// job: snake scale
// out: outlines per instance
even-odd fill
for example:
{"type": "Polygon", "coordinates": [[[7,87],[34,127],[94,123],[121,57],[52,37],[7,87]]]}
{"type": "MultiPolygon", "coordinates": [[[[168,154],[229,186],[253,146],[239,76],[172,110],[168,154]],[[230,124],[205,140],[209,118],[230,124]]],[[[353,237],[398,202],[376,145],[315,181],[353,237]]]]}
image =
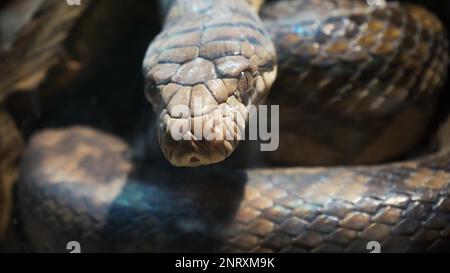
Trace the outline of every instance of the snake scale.
{"type": "MultiPolygon", "coordinates": [[[[238,132],[244,130],[248,117],[247,106],[267,102],[281,105],[280,150],[272,154],[270,160],[290,165],[311,158],[310,165],[325,165],[378,162],[393,159],[417,145],[434,111],[447,68],[448,52],[445,30],[437,18],[419,6],[392,3],[340,0],[320,1],[308,0],[268,3],[263,8],[264,26],[253,7],[244,1],[178,0],[172,5],[163,30],[151,44],[143,61],[146,80],[146,94],[156,114],[158,139],[163,153],[174,166],[195,166],[223,161],[239,144],[238,132]],[[232,122],[227,130],[235,137],[229,141],[202,141],[188,128],[189,141],[177,142],[167,134],[171,124],[176,121],[218,125],[228,119],[232,122]],[[199,96],[208,103],[198,111],[192,106],[191,96],[199,96]],[[182,104],[193,110],[190,117],[181,116],[173,107],[182,104]],[[331,132],[342,139],[326,137],[331,132]],[[224,114],[228,107],[233,115],[224,114]]],[[[94,129],[78,127],[42,131],[32,138],[24,155],[18,193],[20,217],[32,249],[38,251],[64,251],[67,241],[78,240],[84,251],[152,252],[171,251],[280,252],[365,252],[368,241],[379,241],[384,252],[450,251],[450,121],[443,121],[437,134],[439,148],[413,159],[364,166],[310,167],[220,168],[220,164],[212,167],[178,168],[164,164],[135,163],[133,159],[133,147],[118,138],[94,129]]]]}

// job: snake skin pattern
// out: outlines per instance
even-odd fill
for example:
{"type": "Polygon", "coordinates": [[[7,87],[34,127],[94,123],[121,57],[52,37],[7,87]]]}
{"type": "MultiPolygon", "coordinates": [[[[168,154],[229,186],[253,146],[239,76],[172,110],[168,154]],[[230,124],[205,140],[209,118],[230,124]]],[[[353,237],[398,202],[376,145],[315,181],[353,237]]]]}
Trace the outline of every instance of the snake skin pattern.
{"type": "MultiPolygon", "coordinates": [[[[125,142],[105,133],[82,127],[43,131],[33,137],[24,156],[18,194],[21,220],[32,250],[64,252],[66,243],[75,239],[80,242],[84,251],[150,252],[173,251],[290,252],[367,252],[366,246],[369,241],[380,241],[383,252],[401,252],[450,251],[450,121],[446,120],[439,131],[440,149],[432,154],[403,162],[353,167],[275,168],[242,170],[208,167],[182,170],[165,164],[150,165],[145,162],[133,162],[133,150],[125,142]]],[[[369,159],[353,158],[363,150],[357,149],[342,158],[331,157],[319,158],[318,162],[357,162],[378,161],[395,156],[417,143],[399,143],[394,140],[390,147],[401,146],[391,154],[377,154],[386,143],[394,128],[403,131],[402,124],[407,121],[420,127],[428,122],[446,70],[447,48],[444,30],[435,17],[418,7],[393,4],[387,9],[367,8],[353,1],[324,1],[337,5],[342,5],[342,9],[331,6],[338,16],[318,27],[335,27],[336,40],[312,46],[309,50],[323,50],[325,59],[308,59],[307,43],[298,43],[298,36],[309,38],[307,12],[300,23],[295,19],[285,21],[286,26],[298,26],[295,36],[284,32],[283,22],[266,14],[269,32],[284,43],[277,44],[281,80],[274,87],[272,102],[283,102],[295,117],[323,101],[328,108],[323,111],[334,118],[330,123],[349,128],[343,136],[355,134],[353,129],[387,133],[376,141],[366,135],[361,138],[361,146],[373,147],[369,159]],[[303,88],[291,84],[292,89],[277,93],[285,77],[299,79],[303,88]],[[296,60],[279,53],[304,46],[296,55],[305,62],[283,66],[296,60]],[[356,55],[341,37],[348,37],[347,41],[360,41],[366,50],[356,55]],[[359,81],[375,75],[378,80],[369,85],[371,89],[364,94],[359,81]],[[345,66],[354,64],[372,67],[355,75],[334,73],[358,70],[345,66]],[[357,35],[372,29],[374,36],[356,38],[347,33],[354,22],[357,35]],[[350,117],[377,117],[377,123],[361,127],[362,121],[350,117]],[[400,51],[397,46],[412,46],[407,37],[414,37],[414,50],[400,51]],[[311,96],[318,79],[325,80],[320,89],[311,96]],[[349,10],[363,12],[353,17],[345,12],[349,10]],[[338,96],[325,91],[343,89],[338,96]],[[405,116],[392,124],[392,116],[405,116]],[[349,90],[347,83],[354,79],[354,86],[349,90]],[[296,73],[289,72],[291,67],[298,67],[296,73]],[[365,54],[370,55],[372,62],[367,62],[365,54]],[[384,73],[404,70],[404,73],[384,73]],[[299,100],[305,103],[298,108],[299,100]],[[359,93],[366,95],[355,97],[359,93]]],[[[305,6],[284,10],[283,5],[270,6],[286,19],[289,12],[308,9],[307,4],[321,5],[322,1],[297,1],[305,6]]],[[[176,76],[180,66],[162,77],[166,70],[158,71],[152,78],[161,78],[161,84],[176,76]]],[[[418,138],[423,128],[398,137],[403,140],[418,138]]],[[[295,153],[281,152],[279,158],[293,155],[293,161],[300,160],[295,153]]],[[[282,128],[293,128],[291,121],[282,119],[282,128]]],[[[316,126],[308,138],[317,138],[316,126]]],[[[148,95],[154,101],[153,89],[147,89],[148,95]]],[[[301,132],[292,132],[294,139],[302,136],[301,132]]],[[[339,149],[338,142],[331,150],[339,149]]],[[[150,62],[148,53],[144,63],[150,62]]]]}
{"type": "MultiPolygon", "coordinates": [[[[65,129],[44,131],[33,138],[24,157],[22,177],[19,189],[21,217],[33,251],[65,252],[65,243],[72,240],[80,241],[84,252],[164,252],[168,251],[295,252],[365,252],[368,241],[376,240],[382,243],[382,252],[450,251],[450,166],[448,146],[433,156],[415,161],[369,167],[258,169],[245,171],[192,169],[179,170],[172,167],[132,165],[127,145],[122,141],[111,136],[88,128],[76,127],[65,129]]],[[[450,122],[442,134],[449,140],[450,122]]]]}
{"type": "Polygon", "coordinates": [[[447,38],[442,23],[433,15],[417,5],[390,3],[382,7],[368,7],[366,1],[304,1],[278,2],[267,5],[261,13],[277,47],[279,74],[268,104],[280,104],[280,146],[276,153],[269,154],[272,160],[293,165],[329,165],[378,163],[398,157],[415,146],[421,139],[434,109],[447,70],[448,48],[447,38]]]}

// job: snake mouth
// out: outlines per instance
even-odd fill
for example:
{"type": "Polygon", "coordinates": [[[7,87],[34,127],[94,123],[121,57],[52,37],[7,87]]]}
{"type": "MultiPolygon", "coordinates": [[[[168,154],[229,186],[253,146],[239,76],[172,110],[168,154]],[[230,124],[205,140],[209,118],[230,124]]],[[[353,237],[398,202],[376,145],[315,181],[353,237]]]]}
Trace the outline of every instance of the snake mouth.
{"type": "Polygon", "coordinates": [[[218,163],[226,159],[235,149],[237,147],[238,141],[235,140],[231,141],[184,141],[178,141],[176,145],[171,147],[167,145],[168,141],[163,141],[162,144],[164,154],[171,164],[177,167],[195,167],[218,163]]]}
{"type": "MultiPolygon", "coordinates": [[[[174,115],[174,111],[162,110],[160,115],[158,135],[160,146],[166,158],[173,165],[179,167],[194,167],[218,163],[226,159],[237,147],[245,131],[246,123],[248,115],[247,108],[233,96],[228,98],[227,102],[220,105],[209,112],[199,115],[192,114],[188,116],[178,115],[174,115]]],[[[188,109],[193,113],[199,113],[193,109],[188,109]]]]}

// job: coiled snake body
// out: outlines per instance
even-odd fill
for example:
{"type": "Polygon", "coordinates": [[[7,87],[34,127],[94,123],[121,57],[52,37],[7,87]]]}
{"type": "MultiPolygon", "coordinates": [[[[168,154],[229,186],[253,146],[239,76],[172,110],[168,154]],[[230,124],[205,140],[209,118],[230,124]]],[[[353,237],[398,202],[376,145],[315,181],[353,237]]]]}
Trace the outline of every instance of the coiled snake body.
{"type": "MultiPolygon", "coordinates": [[[[146,94],[157,115],[158,138],[164,155],[175,166],[195,166],[219,162],[231,154],[239,142],[238,132],[243,131],[248,117],[247,106],[265,102],[278,70],[278,78],[269,97],[269,104],[281,104],[280,150],[269,155],[269,162],[322,165],[378,162],[402,155],[420,140],[435,106],[447,67],[447,42],[444,28],[432,14],[417,6],[395,4],[368,5],[365,1],[302,1],[268,4],[261,14],[265,15],[267,30],[251,6],[246,1],[180,0],[173,4],[162,32],[152,43],[145,58],[146,94]],[[230,140],[202,141],[191,128],[199,126],[226,124],[224,131],[234,137],[230,140]],[[176,122],[186,123],[183,133],[189,140],[177,141],[170,137],[170,127],[176,122]],[[188,117],[176,111],[176,105],[184,105],[193,111],[188,117]],[[192,104],[195,97],[200,97],[205,103],[203,108],[195,109],[192,104]]],[[[369,241],[379,241],[383,251],[450,251],[450,123],[445,121],[438,133],[440,149],[430,154],[411,160],[372,166],[300,168],[296,167],[237,170],[213,168],[187,169],[163,165],[132,164],[128,144],[110,135],[82,127],[44,131],[33,138],[24,157],[19,192],[21,218],[33,249],[41,251],[64,251],[67,241],[78,240],[86,251],[149,251],[364,252],[369,241]]]]}

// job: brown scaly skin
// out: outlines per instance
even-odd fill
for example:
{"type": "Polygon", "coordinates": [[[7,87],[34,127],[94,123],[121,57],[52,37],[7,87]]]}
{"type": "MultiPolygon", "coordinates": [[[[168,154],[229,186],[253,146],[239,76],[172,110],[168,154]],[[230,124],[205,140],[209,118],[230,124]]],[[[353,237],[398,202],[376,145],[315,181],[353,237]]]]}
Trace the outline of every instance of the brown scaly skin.
{"type": "MultiPolygon", "coordinates": [[[[391,3],[382,8],[368,7],[365,1],[320,1],[305,0],[292,2],[277,2],[265,5],[262,14],[277,49],[280,69],[278,80],[270,98],[269,104],[281,104],[281,147],[275,152],[268,155],[271,162],[310,165],[325,165],[375,163],[393,159],[402,155],[420,142],[431,117],[447,70],[448,48],[446,33],[440,21],[428,11],[413,5],[402,5],[391,3]]],[[[260,37],[257,31],[238,29],[245,22],[242,15],[217,14],[216,9],[211,9],[212,1],[198,1],[185,7],[180,0],[174,6],[166,22],[166,28],[155,40],[148,52],[145,63],[149,97],[157,113],[161,112],[159,132],[162,150],[171,163],[177,166],[192,166],[215,163],[224,159],[234,150],[236,142],[222,143],[194,141],[174,141],[168,132],[176,118],[170,118],[175,105],[188,104],[192,108],[192,90],[179,82],[195,81],[198,74],[212,78],[228,78],[213,72],[213,66],[203,59],[220,52],[224,55],[246,55],[245,48],[258,46],[248,36],[260,37]],[[201,25],[216,26],[225,18],[232,18],[231,25],[205,28],[206,37],[202,36],[201,25]],[[199,58],[205,62],[196,62],[194,67],[203,71],[189,74],[183,69],[199,58]],[[215,48],[207,47],[208,41],[214,39],[215,48]],[[196,5],[200,6],[200,12],[195,11],[196,5]],[[242,31],[237,35],[233,32],[237,30],[242,31]],[[186,45],[181,46],[181,41],[186,41],[186,45]],[[225,151],[216,147],[225,146],[225,151]]],[[[222,117],[213,113],[202,118],[203,124],[222,117]]],[[[184,120],[185,127],[194,127],[195,120],[184,120]]],[[[239,59],[234,58],[233,62],[245,66],[246,58],[239,59]]],[[[216,107],[213,99],[205,98],[206,103],[214,102],[209,108],[216,107]]],[[[240,110],[241,120],[245,120],[245,111],[240,110]]],[[[258,25],[258,21],[252,18],[251,25],[258,25]]],[[[211,96],[217,93],[210,86],[211,96]]],[[[228,9],[216,6],[222,12],[228,9]]],[[[266,84],[265,93],[272,84],[266,84]]],[[[268,46],[268,41],[261,41],[263,45],[268,46]]]]}
{"type": "MultiPolygon", "coordinates": [[[[121,123],[116,116],[124,117],[124,111],[130,116],[139,115],[133,111],[130,101],[141,96],[138,91],[133,95],[122,98],[111,94],[110,86],[117,87],[114,80],[108,80],[109,85],[86,88],[80,87],[80,83],[86,83],[94,75],[101,75],[105,66],[117,65],[130,60],[135,55],[141,57],[139,50],[129,44],[132,40],[146,37],[141,51],[145,50],[146,42],[157,30],[156,21],[149,17],[137,19],[146,9],[154,10],[155,3],[138,0],[127,1],[122,4],[108,1],[83,1],[82,6],[70,7],[65,1],[55,0],[12,0],[2,2],[0,10],[1,24],[0,37],[0,155],[0,238],[5,228],[7,220],[11,218],[9,214],[9,203],[12,193],[13,174],[18,170],[18,161],[13,161],[22,153],[20,137],[26,138],[31,131],[39,127],[49,119],[57,123],[67,120],[68,113],[75,112],[80,113],[80,100],[83,105],[83,114],[87,115],[93,112],[105,122],[103,113],[107,112],[112,120],[116,121],[113,126],[120,129],[121,123]],[[113,60],[98,57],[113,55],[122,44],[126,44],[131,53],[113,60]],[[98,99],[104,103],[100,107],[84,102],[86,97],[98,99]],[[142,30],[135,27],[144,22],[156,25],[142,30]],[[112,22],[111,19],[123,14],[126,5],[128,15],[112,22]],[[117,116],[108,108],[113,100],[119,105],[113,107],[117,116]],[[114,32],[103,30],[113,28],[114,32]]],[[[116,68],[108,77],[120,76],[128,88],[130,83],[140,80],[138,60],[134,72],[127,73],[126,69],[116,68]]],[[[9,250],[9,245],[14,244],[9,236],[4,236],[8,243],[0,239],[0,251],[9,250]]],[[[95,115],[89,115],[89,121],[95,123],[95,115]]],[[[80,122],[84,115],[78,115],[75,119],[80,122]]],[[[19,242],[12,249],[20,248],[19,242]]],[[[99,82],[99,77],[94,78],[99,82]]]]}
{"type": "Polygon", "coordinates": [[[420,7],[413,5],[391,3],[382,8],[369,8],[364,1],[322,1],[304,0],[293,3],[279,2],[266,5],[262,13],[277,48],[279,69],[279,74],[268,104],[280,104],[280,147],[276,152],[269,154],[271,160],[288,164],[315,165],[360,164],[381,162],[394,159],[415,147],[422,139],[430,119],[434,112],[447,71],[448,59],[448,44],[446,32],[441,22],[434,15],[420,7]]]}
{"type": "MultiPolygon", "coordinates": [[[[22,177],[19,187],[20,208],[24,227],[34,251],[65,251],[65,243],[70,240],[80,240],[84,251],[161,251],[316,252],[366,252],[367,241],[378,240],[384,252],[450,251],[450,148],[450,122],[446,121],[439,132],[440,149],[432,155],[398,163],[361,167],[307,168],[279,168],[211,171],[207,169],[184,170],[158,166],[132,166],[127,146],[123,141],[91,129],[77,127],[64,130],[44,131],[34,137],[24,158],[22,177]]],[[[441,79],[436,76],[436,87],[441,79]]]]}
{"type": "Polygon", "coordinates": [[[20,156],[23,151],[23,141],[21,133],[5,106],[5,100],[18,91],[35,91],[42,82],[48,71],[55,67],[62,54],[60,45],[66,37],[64,30],[61,26],[64,22],[68,28],[75,17],[85,9],[74,10],[64,13],[64,7],[57,1],[38,1],[24,0],[22,1],[11,1],[2,6],[0,10],[0,15],[2,19],[2,25],[0,47],[0,175],[0,242],[4,239],[6,230],[10,223],[10,215],[12,204],[12,189],[18,173],[18,164],[20,156]],[[47,28],[44,32],[40,27],[42,22],[46,22],[47,28]],[[33,17],[39,10],[43,13],[37,18],[33,17]],[[59,12],[66,16],[53,16],[59,12]],[[31,26],[30,21],[36,23],[31,26]]]}
{"type": "Polygon", "coordinates": [[[362,167],[257,169],[242,171],[234,170],[210,171],[206,169],[178,169],[155,166],[132,167],[127,146],[123,141],[92,129],[79,127],[41,132],[32,139],[23,161],[21,182],[19,186],[19,204],[22,222],[30,243],[30,251],[65,252],[65,244],[72,240],[80,241],[85,252],[109,252],[214,251],[262,252],[278,251],[307,252],[366,252],[366,244],[374,239],[382,243],[382,252],[450,251],[450,164],[449,143],[450,122],[441,129],[442,149],[429,157],[401,163],[362,167]]]}

